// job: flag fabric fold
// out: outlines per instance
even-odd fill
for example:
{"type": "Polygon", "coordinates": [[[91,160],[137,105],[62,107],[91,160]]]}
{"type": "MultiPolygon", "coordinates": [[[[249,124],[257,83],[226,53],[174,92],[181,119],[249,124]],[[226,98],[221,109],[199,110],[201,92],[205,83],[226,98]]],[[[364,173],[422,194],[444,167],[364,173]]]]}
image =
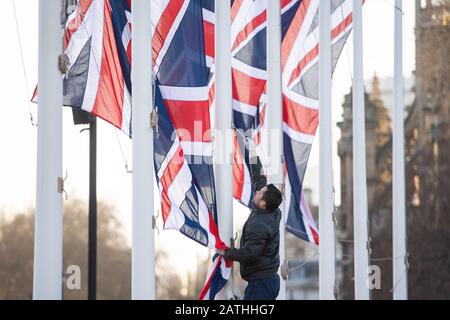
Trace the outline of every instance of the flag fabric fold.
{"type": "Polygon", "coordinates": [[[228,261],[222,256],[215,254],[213,258],[213,262],[208,272],[207,278],[204,286],[199,296],[199,300],[214,300],[219,293],[226,285],[230,275],[232,265],[232,261],[228,261]]]}
{"type": "MultiPolygon", "coordinates": [[[[64,36],[64,52],[68,59],[67,71],[63,78],[63,105],[84,110],[110,123],[123,131],[126,135],[131,136],[131,81],[130,77],[131,67],[131,9],[129,0],[79,0],[76,4],[63,6],[74,12],[63,12],[61,20],[65,21],[64,36]]],[[[38,90],[36,89],[32,101],[38,101],[38,90]]],[[[70,0],[66,4],[74,2],[70,0]]]]}
{"type": "Polygon", "coordinates": [[[177,135],[157,82],[155,86],[155,105],[158,109],[158,133],[154,135],[154,145],[155,155],[154,162],[158,185],[160,192],[162,215],[164,223],[164,229],[173,229],[178,231],[195,241],[213,250],[222,250],[226,247],[220,239],[216,222],[210,207],[202,196],[199,185],[195,181],[180,143],[180,139],[177,135]]]}

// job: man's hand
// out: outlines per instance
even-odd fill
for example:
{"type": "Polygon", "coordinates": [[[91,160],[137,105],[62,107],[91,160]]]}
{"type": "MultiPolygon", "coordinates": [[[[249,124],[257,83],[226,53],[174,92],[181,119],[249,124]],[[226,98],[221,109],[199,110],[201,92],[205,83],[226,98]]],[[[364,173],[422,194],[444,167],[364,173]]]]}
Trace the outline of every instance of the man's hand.
{"type": "Polygon", "coordinates": [[[217,253],[218,254],[222,256],[226,255],[225,254],[225,250],[218,250],[216,251],[217,253]]]}
{"type": "Polygon", "coordinates": [[[283,279],[286,280],[289,278],[289,265],[286,260],[285,260],[283,264],[281,265],[280,272],[283,279]]]}

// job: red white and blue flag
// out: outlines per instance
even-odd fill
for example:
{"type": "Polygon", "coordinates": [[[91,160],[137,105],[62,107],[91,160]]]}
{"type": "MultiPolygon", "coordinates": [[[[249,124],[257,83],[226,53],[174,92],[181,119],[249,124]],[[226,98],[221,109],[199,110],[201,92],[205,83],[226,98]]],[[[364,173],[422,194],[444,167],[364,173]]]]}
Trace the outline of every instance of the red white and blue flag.
{"type": "MultiPolygon", "coordinates": [[[[63,78],[63,105],[84,110],[110,123],[131,137],[131,81],[130,77],[131,67],[131,25],[130,0],[120,0],[116,1],[104,0],[64,0],[63,8],[72,9],[72,12],[64,12],[61,21],[65,21],[64,32],[64,52],[68,58],[68,70],[63,78]],[[74,3],[73,7],[67,4],[74,3]]],[[[38,98],[36,89],[33,98],[34,102],[38,98]]]]}
{"type": "Polygon", "coordinates": [[[215,254],[213,258],[213,262],[208,272],[206,281],[204,286],[199,296],[199,300],[214,300],[219,292],[221,292],[227,283],[231,272],[232,262],[227,260],[222,256],[215,254]]]}
{"type": "MultiPolygon", "coordinates": [[[[157,132],[154,139],[154,165],[161,198],[161,207],[165,229],[175,229],[204,246],[217,250],[227,249],[218,233],[212,160],[211,113],[214,91],[211,72],[214,44],[214,27],[213,0],[152,0],[152,51],[155,98],[155,106],[158,110],[157,132]]],[[[82,109],[109,122],[131,137],[131,45],[132,37],[131,0],[67,0],[74,4],[74,10],[66,17],[64,49],[69,61],[68,70],[64,77],[64,105],[82,109]]],[[[214,259],[213,270],[202,293],[203,299],[213,299],[228,280],[231,264],[223,259],[214,259]]],[[[36,90],[34,99],[38,99],[36,90]]]]}
{"type": "MultiPolygon", "coordinates": [[[[215,213],[208,202],[208,198],[202,195],[205,191],[204,183],[198,184],[182,147],[180,139],[177,134],[168,109],[157,84],[155,88],[155,105],[158,109],[158,133],[154,135],[154,150],[155,154],[154,163],[160,192],[162,213],[165,229],[172,229],[177,230],[199,243],[209,248],[222,250],[226,247],[220,239],[216,222],[214,217],[215,213]]],[[[211,188],[205,192],[211,192],[214,198],[214,190],[211,188]]]]}
{"type": "MultiPolygon", "coordinates": [[[[318,233],[306,200],[301,190],[307,162],[318,124],[319,112],[319,14],[319,0],[303,0],[283,40],[282,47],[282,73],[284,149],[287,177],[285,182],[286,188],[286,208],[288,215],[286,226],[287,230],[307,241],[318,244],[319,240],[318,233]]],[[[334,69],[352,28],[352,0],[339,0],[331,2],[332,65],[334,69]]]]}
{"type": "MultiPolygon", "coordinates": [[[[245,1],[241,0],[233,2],[232,11],[232,62],[233,84],[233,113],[234,125],[236,129],[235,144],[234,189],[234,197],[247,207],[252,207],[253,192],[249,162],[250,158],[257,159],[250,154],[252,150],[260,144],[262,118],[260,105],[264,101],[267,76],[266,55],[266,43],[267,1],[263,0],[245,1]]],[[[280,2],[282,18],[282,31],[284,35],[291,24],[292,19],[300,4],[300,0],[284,0],[280,2]]],[[[265,158],[261,151],[257,149],[259,158],[265,158]]]]}
{"type": "MultiPolygon", "coordinates": [[[[178,230],[190,238],[212,249],[223,250],[227,248],[221,240],[218,232],[212,156],[211,121],[211,114],[214,97],[213,79],[211,70],[214,52],[214,0],[192,1],[152,1],[152,12],[154,24],[153,49],[154,74],[157,80],[155,102],[159,112],[158,134],[155,138],[155,169],[161,196],[164,228],[178,230]]],[[[232,264],[216,254],[212,266],[199,299],[213,300],[227,283],[232,264]]]]}
{"type": "MultiPolygon", "coordinates": [[[[318,100],[319,16],[318,17],[319,0],[281,0],[282,46],[283,133],[285,166],[285,209],[287,213],[286,229],[303,240],[316,244],[319,244],[318,231],[302,190],[303,180],[312,144],[318,124],[319,105],[318,100]]],[[[253,192],[250,180],[249,153],[253,148],[263,162],[268,155],[263,148],[265,129],[266,91],[266,1],[262,0],[247,1],[243,0],[233,2],[232,16],[233,97],[234,123],[238,133],[235,140],[236,147],[234,173],[235,198],[250,207],[253,192]]],[[[352,27],[351,0],[332,0],[332,41],[333,65],[335,66],[352,27]]]]}
{"type": "Polygon", "coordinates": [[[155,104],[158,108],[159,119],[158,132],[155,137],[155,161],[157,177],[162,201],[162,210],[165,228],[177,229],[198,242],[213,249],[223,246],[218,236],[215,203],[214,176],[212,161],[212,148],[209,100],[209,89],[210,71],[206,61],[203,21],[203,7],[201,1],[153,1],[152,6],[152,13],[158,22],[154,25],[153,48],[154,73],[157,80],[155,98],[155,104]],[[184,219],[190,223],[180,224],[184,219]]]}

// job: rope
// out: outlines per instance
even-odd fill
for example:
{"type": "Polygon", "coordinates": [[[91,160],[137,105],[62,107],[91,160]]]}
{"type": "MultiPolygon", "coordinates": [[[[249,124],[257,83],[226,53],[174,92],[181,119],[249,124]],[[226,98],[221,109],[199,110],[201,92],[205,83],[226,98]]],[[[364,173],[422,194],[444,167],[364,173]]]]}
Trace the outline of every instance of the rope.
{"type": "MultiPolygon", "coordinates": [[[[374,258],[370,258],[371,261],[378,262],[387,261],[391,261],[399,259],[404,259],[408,257],[408,253],[406,256],[387,257],[374,258]]],[[[342,257],[354,259],[354,255],[347,255],[343,254],[342,257]]]]}
{"type": "MultiPolygon", "coordinates": [[[[346,45],[345,45],[347,61],[349,68],[349,74],[352,84],[353,82],[353,71],[350,57],[348,45],[346,45]]],[[[345,18],[343,8],[343,6],[340,6],[341,16],[342,20],[346,19],[345,18]]],[[[348,38],[346,40],[346,44],[347,44],[348,38]]]]}
{"type": "Polygon", "coordinates": [[[117,141],[122,157],[124,164],[125,169],[127,174],[131,174],[132,172],[133,171],[129,169],[129,165],[126,157],[121,143],[120,140],[118,133],[117,132],[118,130],[114,125],[113,130],[114,131],[117,141]]]}
{"type": "Polygon", "coordinates": [[[408,268],[405,268],[405,269],[401,276],[395,284],[390,291],[392,293],[394,292],[397,287],[400,283],[402,279],[403,279],[406,274],[408,270],[408,268]]]}
{"type": "Polygon", "coordinates": [[[403,9],[395,5],[395,3],[391,3],[386,0],[383,0],[385,4],[394,8],[398,11],[399,11],[403,14],[401,15],[405,15],[405,13],[403,9]]]}
{"type": "Polygon", "coordinates": [[[23,50],[18,21],[16,8],[15,5],[14,0],[11,0],[15,22],[17,36],[20,53],[21,62],[22,66],[23,73],[26,98],[29,110],[30,122],[33,127],[37,127],[37,125],[34,120],[34,117],[32,111],[31,105],[31,101],[28,96],[31,91],[29,89],[29,84],[24,59],[23,50]]]}
{"type": "Polygon", "coordinates": [[[339,242],[345,243],[349,243],[353,244],[355,242],[353,240],[339,239],[335,239],[339,242]]]}
{"type": "Polygon", "coordinates": [[[371,261],[377,262],[378,260],[378,262],[387,261],[391,261],[396,260],[401,258],[402,259],[406,258],[406,256],[395,256],[397,257],[392,257],[376,258],[371,258],[371,261]]]}
{"type": "Polygon", "coordinates": [[[289,273],[292,271],[293,271],[301,269],[309,262],[319,255],[319,252],[314,252],[314,254],[303,262],[303,263],[298,266],[291,268],[288,269],[289,273]]]}

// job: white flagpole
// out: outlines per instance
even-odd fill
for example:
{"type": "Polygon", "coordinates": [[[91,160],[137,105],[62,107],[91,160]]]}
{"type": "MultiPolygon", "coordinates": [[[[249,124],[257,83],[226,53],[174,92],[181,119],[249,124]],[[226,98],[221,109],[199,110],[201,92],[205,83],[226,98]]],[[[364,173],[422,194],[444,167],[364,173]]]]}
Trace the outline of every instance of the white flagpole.
{"type": "Polygon", "coordinates": [[[150,121],[153,103],[153,99],[151,83],[152,66],[151,61],[152,54],[151,47],[151,2],[147,0],[133,0],[132,5],[133,24],[132,77],[132,105],[133,113],[132,120],[133,172],[132,185],[133,189],[132,204],[133,219],[132,226],[132,300],[155,300],[155,265],[154,230],[152,224],[152,220],[154,216],[153,163],[153,132],[150,121]]]}
{"type": "Polygon", "coordinates": [[[394,98],[395,100],[393,114],[393,289],[393,298],[396,300],[407,300],[408,296],[407,291],[406,240],[405,196],[405,168],[404,145],[404,90],[403,67],[403,23],[402,0],[396,0],[395,5],[395,62],[394,66],[395,70],[394,98]],[[398,257],[404,257],[402,260],[398,257]]]}
{"type": "Polygon", "coordinates": [[[62,299],[62,244],[63,238],[62,189],[59,180],[62,176],[62,76],[58,69],[58,58],[62,51],[62,37],[60,21],[60,15],[61,1],[39,0],[39,53],[38,68],[39,74],[38,78],[39,86],[38,110],[37,147],[37,174],[34,257],[33,299],[40,300],[52,299],[57,300],[62,299]]]}
{"type": "MultiPolygon", "coordinates": [[[[232,121],[232,85],[231,62],[231,12],[230,1],[222,0],[215,0],[216,15],[215,34],[215,86],[216,90],[215,107],[215,128],[214,147],[216,191],[217,206],[219,225],[219,231],[222,239],[229,247],[233,238],[233,195],[232,172],[232,133],[231,129],[232,121]]],[[[233,288],[233,270],[230,275],[229,284],[233,288]]],[[[229,299],[234,293],[230,293],[230,286],[227,293],[229,299]]]]}
{"type": "Polygon", "coordinates": [[[335,272],[335,231],[333,219],[334,200],[333,195],[332,162],[332,133],[331,76],[332,72],[331,43],[331,6],[330,1],[320,1],[319,18],[320,24],[319,81],[319,97],[320,105],[319,120],[320,126],[319,167],[320,171],[319,176],[320,181],[319,222],[319,236],[320,240],[319,249],[319,298],[322,300],[334,300],[335,272]]]}
{"type": "MultiPolygon", "coordinates": [[[[267,175],[267,182],[282,188],[284,183],[283,174],[283,153],[282,108],[281,55],[281,19],[280,2],[276,1],[268,0],[267,9],[267,101],[268,101],[266,114],[267,128],[268,146],[267,151],[270,151],[269,165],[267,175]]],[[[283,264],[286,257],[285,250],[285,213],[282,209],[282,218],[280,225],[280,239],[279,250],[280,264],[283,264]]],[[[277,300],[286,300],[286,281],[280,276],[280,291],[277,300]]],[[[282,204],[279,209],[283,208],[282,204]]]]}
{"type": "Polygon", "coordinates": [[[370,300],[370,294],[368,286],[368,265],[369,261],[368,246],[368,215],[367,192],[366,165],[365,121],[365,101],[364,86],[363,63],[362,0],[353,0],[354,41],[354,70],[353,93],[353,191],[354,213],[354,262],[355,284],[355,299],[360,300],[370,300]]]}

